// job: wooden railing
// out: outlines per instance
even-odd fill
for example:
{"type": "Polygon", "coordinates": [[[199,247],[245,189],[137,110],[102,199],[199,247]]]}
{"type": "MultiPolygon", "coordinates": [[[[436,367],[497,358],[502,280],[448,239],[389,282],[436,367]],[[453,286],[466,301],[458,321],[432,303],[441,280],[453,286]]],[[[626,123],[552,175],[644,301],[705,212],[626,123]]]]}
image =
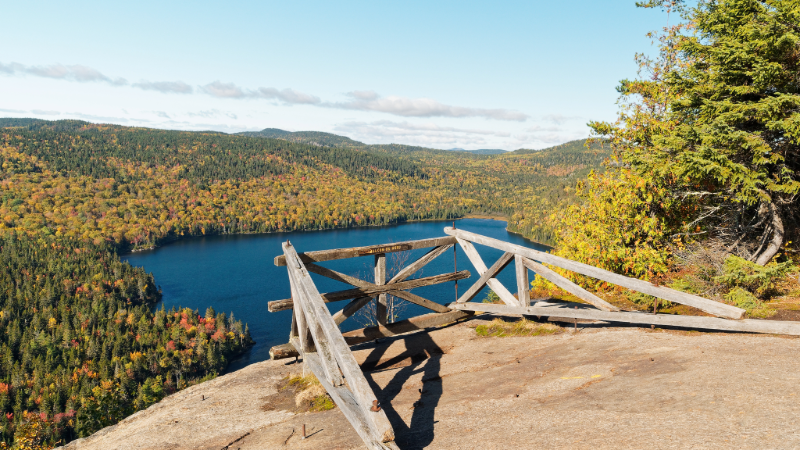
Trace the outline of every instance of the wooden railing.
{"type": "Polygon", "coordinates": [[[303,357],[304,367],[311,369],[370,449],[395,448],[393,430],[349,349],[349,345],[446,324],[480,313],[549,317],[714,330],[800,335],[800,322],[741,320],[745,311],[739,308],[615,273],[554,255],[469,232],[448,227],[445,231],[446,237],[372,246],[298,253],[288,241],[283,246],[283,255],[274,258],[277,266],[287,266],[292,298],[269,302],[270,312],[293,309],[290,343],[271,348],[270,353],[274,359],[296,356],[303,357]],[[622,311],[542,264],[551,265],[669,301],[691,306],[718,317],[685,316],[622,311]],[[409,292],[410,289],[469,278],[471,274],[466,270],[414,279],[408,279],[433,260],[457,244],[462,248],[480,276],[455,302],[445,305],[409,292]],[[583,304],[558,302],[530,298],[529,269],[587,303],[583,304]],[[374,256],[374,281],[367,281],[323,267],[316,263],[360,256],[374,256]],[[387,320],[386,295],[392,295],[433,311],[432,313],[392,323],[387,320]],[[341,333],[339,325],[370,302],[377,297],[377,326],[341,333]],[[386,254],[430,247],[432,249],[386,281],[386,254]],[[320,294],[309,273],[314,273],[352,285],[352,289],[320,294]],[[496,275],[514,261],[516,272],[516,296],[500,283],[496,275]],[[483,245],[505,252],[488,268],[473,244],[483,245]],[[471,302],[486,285],[495,292],[504,304],[491,304],[471,302]],[[340,311],[331,314],[326,303],[350,300],[340,311]]]}
{"type": "Polygon", "coordinates": [[[393,430],[386,416],[332,317],[308,272],[292,246],[288,242],[283,245],[286,264],[291,286],[294,313],[290,341],[303,358],[304,365],[312,371],[368,447],[372,449],[396,449],[393,430]]]}
{"type": "Polygon", "coordinates": [[[624,276],[599,268],[547,253],[469,232],[448,227],[443,231],[456,239],[472,263],[481,274],[481,278],[456,302],[446,305],[454,310],[500,314],[554,317],[646,325],[670,326],[697,329],[800,335],[800,322],[792,322],[753,320],[741,320],[745,313],[743,309],[641,280],[624,276]],[[551,265],[669,301],[694,307],[717,317],[657,314],[622,311],[550,269],[541,263],[551,265]],[[527,295],[527,268],[561,288],[595,307],[591,308],[581,305],[548,302],[544,300],[531,303],[527,295]],[[518,294],[516,298],[492,277],[513,259],[516,263],[518,294]],[[483,245],[506,252],[491,268],[487,269],[472,243],[483,245]],[[498,294],[504,305],[468,302],[487,284],[498,294]]]}

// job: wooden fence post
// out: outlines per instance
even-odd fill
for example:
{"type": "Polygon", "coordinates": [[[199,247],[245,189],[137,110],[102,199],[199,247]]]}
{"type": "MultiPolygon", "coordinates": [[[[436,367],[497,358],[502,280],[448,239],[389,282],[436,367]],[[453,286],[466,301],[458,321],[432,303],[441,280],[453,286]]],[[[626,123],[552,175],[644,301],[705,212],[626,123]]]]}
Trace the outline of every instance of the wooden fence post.
{"type": "Polygon", "coordinates": [[[530,284],[528,274],[528,268],[523,264],[522,257],[518,255],[515,255],[516,276],[518,292],[518,299],[521,306],[530,306],[530,284]]]}
{"type": "MultiPolygon", "coordinates": [[[[375,284],[380,286],[386,284],[386,254],[375,254],[375,266],[374,270],[375,278],[375,284]]],[[[376,308],[377,320],[377,324],[386,326],[388,314],[387,307],[387,294],[380,294],[377,298],[376,308]]]]}

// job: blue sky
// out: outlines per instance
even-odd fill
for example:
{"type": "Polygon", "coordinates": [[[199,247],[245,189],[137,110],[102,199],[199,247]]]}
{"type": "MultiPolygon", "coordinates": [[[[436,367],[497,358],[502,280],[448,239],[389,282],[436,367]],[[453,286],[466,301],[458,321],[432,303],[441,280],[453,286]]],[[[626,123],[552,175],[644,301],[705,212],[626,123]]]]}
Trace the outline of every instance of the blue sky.
{"type": "Polygon", "coordinates": [[[462,2],[267,2],[107,2],[3,2],[4,23],[0,37],[0,117],[76,118],[90,121],[173,129],[237,131],[273,128],[328,131],[370,143],[400,143],[441,148],[541,148],[588,136],[587,121],[615,119],[618,80],[635,76],[634,53],[653,51],[646,33],[666,25],[665,13],[635,8],[634,1],[462,2]]]}

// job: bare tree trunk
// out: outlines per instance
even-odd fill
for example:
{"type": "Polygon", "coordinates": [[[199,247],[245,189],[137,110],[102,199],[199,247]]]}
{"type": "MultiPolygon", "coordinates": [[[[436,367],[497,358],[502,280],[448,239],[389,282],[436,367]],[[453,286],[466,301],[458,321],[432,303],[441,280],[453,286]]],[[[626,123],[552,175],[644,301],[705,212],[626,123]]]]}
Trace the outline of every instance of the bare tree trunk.
{"type": "Polygon", "coordinates": [[[772,238],[765,249],[758,256],[755,263],[764,266],[779,252],[784,240],[784,228],[783,221],[777,206],[771,202],[768,206],[771,216],[771,226],[772,238]]]}

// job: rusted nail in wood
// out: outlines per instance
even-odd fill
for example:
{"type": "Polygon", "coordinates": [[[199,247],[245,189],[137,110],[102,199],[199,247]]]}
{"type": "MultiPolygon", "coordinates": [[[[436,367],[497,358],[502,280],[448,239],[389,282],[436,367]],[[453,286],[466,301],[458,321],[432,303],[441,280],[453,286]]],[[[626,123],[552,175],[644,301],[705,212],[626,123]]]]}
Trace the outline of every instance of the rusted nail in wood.
{"type": "Polygon", "coordinates": [[[379,412],[381,409],[378,400],[373,400],[373,405],[370,409],[370,411],[375,412],[379,412]]]}

